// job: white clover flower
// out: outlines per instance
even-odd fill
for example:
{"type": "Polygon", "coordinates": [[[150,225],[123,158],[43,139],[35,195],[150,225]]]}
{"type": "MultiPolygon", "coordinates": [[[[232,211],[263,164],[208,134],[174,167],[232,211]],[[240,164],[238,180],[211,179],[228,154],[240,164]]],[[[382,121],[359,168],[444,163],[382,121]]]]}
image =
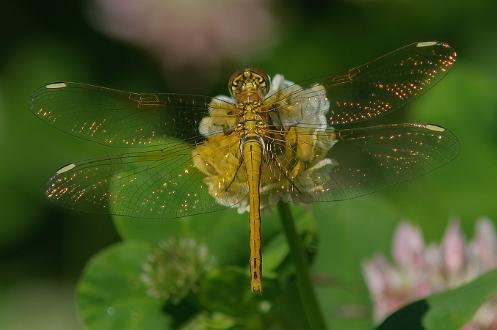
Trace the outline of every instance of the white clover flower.
{"type": "MultiPolygon", "coordinates": [[[[380,322],[389,315],[406,304],[425,296],[466,283],[497,266],[497,235],[491,221],[487,219],[479,219],[475,227],[475,238],[469,242],[465,241],[463,234],[457,221],[453,221],[448,225],[441,244],[435,244],[425,245],[421,232],[418,228],[407,222],[402,222],[395,231],[393,241],[393,257],[396,264],[392,265],[381,255],[376,255],[371,259],[363,263],[363,273],[374,304],[374,318],[376,322],[380,322]]],[[[490,330],[497,329],[497,296],[479,309],[472,320],[462,330],[490,330]]]]}
{"type": "Polygon", "coordinates": [[[147,288],[147,294],[152,297],[162,300],[171,300],[174,304],[182,300],[188,293],[196,291],[200,280],[202,276],[215,265],[215,260],[209,253],[207,247],[203,244],[199,244],[193,239],[182,238],[180,239],[170,238],[159,243],[155,250],[150,253],[143,265],[143,270],[140,278],[147,288]]]}
{"type": "MultiPolygon", "coordinates": [[[[263,102],[271,102],[275,99],[284,104],[276,111],[270,113],[272,123],[287,130],[283,137],[287,144],[284,157],[292,158],[306,164],[294,175],[298,180],[301,193],[314,194],[324,190],[324,186],[330,178],[331,168],[337,165],[335,160],[324,157],[336,141],[329,139],[324,140],[317,137],[318,132],[332,129],[327,126],[326,115],[329,110],[329,104],[324,87],[320,85],[315,85],[309,88],[309,93],[302,93],[313,97],[301,98],[292,97],[291,93],[302,88],[298,85],[284,79],[283,75],[277,73],[272,80],[269,91],[263,102]],[[296,149],[291,150],[290,145],[296,149]]],[[[227,114],[236,112],[235,100],[227,96],[217,96],[209,106],[209,115],[203,118],[199,126],[199,132],[207,138],[206,142],[196,147],[192,153],[194,165],[205,175],[204,182],[209,186],[209,192],[220,205],[237,208],[239,213],[248,212],[249,208],[248,199],[240,197],[248,195],[248,187],[245,175],[237,175],[240,168],[239,139],[237,134],[226,135],[218,134],[229,130],[235,126],[235,118],[227,114]],[[232,146],[230,152],[219,152],[219,150],[226,150],[226,146],[232,146]],[[229,182],[230,192],[226,189],[229,182]],[[224,101],[219,103],[216,99],[224,101]]],[[[277,204],[279,200],[292,201],[291,186],[286,177],[276,178],[270,172],[279,171],[274,164],[269,165],[265,162],[260,185],[261,208],[271,207],[277,204]],[[264,170],[265,166],[275,166],[272,170],[264,170]]]]}

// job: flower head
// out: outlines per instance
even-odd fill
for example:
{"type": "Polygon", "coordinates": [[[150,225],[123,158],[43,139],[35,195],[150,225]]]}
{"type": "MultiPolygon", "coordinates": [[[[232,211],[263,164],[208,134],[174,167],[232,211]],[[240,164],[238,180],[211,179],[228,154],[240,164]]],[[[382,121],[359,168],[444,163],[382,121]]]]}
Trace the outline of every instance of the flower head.
{"type": "Polygon", "coordinates": [[[143,266],[143,270],[141,278],[147,289],[147,294],[158,299],[165,300],[170,299],[173,303],[177,303],[189,293],[197,289],[199,279],[214,265],[214,258],[209,254],[206,246],[198,243],[192,239],[179,239],[171,238],[159,243],[158,247],[148,256],[143,266]]]}
{"type": "Polygon", "coordinates": [[[274,22],[268,7],[268,0],[212,0],[208,1],[194,0],[139,0],[94,0],[94,5],[90,13],[92,21],[97,28],[112,36],[134,44],[145,49],[154,54],[162,61],[165,67],[171,68],[184,66],[197,67],[209,67],[217,64],[224,59],[236,59],[248,56],[267,44],[274,34],[274,22]]]}
{"type": "MultiPolygon", "coordinates": [[[[487,219],[481,219],[476,223],[475,230],[476,236],[473,240],[466,242],[458,222],[453,220],[448,226],[441,244],[435,244],[425,245],[419,228],[407,222],[402,222],[396,229],[393,240],[393,256],[396,264],[392,265],[381,255],[377,255],[363,264],[363,273],[374,303],[374,321],[379,322],[399,308],[417,299],[448,288],[452,288],[470,281],[479,275],[497,266],[497,235],[491,221],[487,219]]],[[[463,330],[484,329],[496,329],[497,325],[497,297],[481,307],[476,314],[473,320],[465,326],[463,330]]]]}

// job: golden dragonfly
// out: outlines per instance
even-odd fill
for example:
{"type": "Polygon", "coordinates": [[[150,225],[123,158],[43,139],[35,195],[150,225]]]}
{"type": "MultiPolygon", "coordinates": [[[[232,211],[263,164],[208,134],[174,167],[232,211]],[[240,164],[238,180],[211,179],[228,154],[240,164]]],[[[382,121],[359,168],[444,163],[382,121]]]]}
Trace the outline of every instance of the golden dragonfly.
{"type": "Polygon", "coordinates": [[[281,75],[275,75],[272,80],[262,70],[249,68],[233,73],[227,85],[231,96],[209,96],[162,93],[136,93],[72,82],[51,83],[37,90],[32,96],[31,109],[39,118],[70,134],[111,147],[129,148],[122,154],[101,159],[71,163],[60,168],[50,180],[47,190],[48,198],[66,207],[79,210],[145,218],[174,218],[216,211],[228,207],[249,212],[251,290],[258,294],[262,289],[261,226],[260,210],[275,205],[278,201],[303,203],[349,199],[376,191],[386,186],[412,178],[441,166],[455,157],[458,151],[458,141],[451,132],[437,125],[410,123],[363,126],[363,122],[377,119],[398,109],[439,81],[456,61],[456,53],[448,44],[440,42],[418,42],[403,47],[338,75],[330,75],[297,84],[288,81],[281,75]]]}

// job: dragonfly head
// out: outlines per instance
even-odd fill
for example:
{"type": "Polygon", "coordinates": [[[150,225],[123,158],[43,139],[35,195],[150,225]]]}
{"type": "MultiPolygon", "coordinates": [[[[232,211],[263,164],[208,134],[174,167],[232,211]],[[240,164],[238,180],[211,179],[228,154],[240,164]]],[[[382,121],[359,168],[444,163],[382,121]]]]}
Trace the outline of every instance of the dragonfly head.
{"type": "Polygon", "coordinates": [[[270,79],[268,75],[263,71],[259,69],[251,68],[246,69],[237,71],[231,75],[229,81],[228,86],[231,96],[236,97],[242,93],[258,93],[261,97],[265,95],[269,92],[270,83],[270,79]]]}

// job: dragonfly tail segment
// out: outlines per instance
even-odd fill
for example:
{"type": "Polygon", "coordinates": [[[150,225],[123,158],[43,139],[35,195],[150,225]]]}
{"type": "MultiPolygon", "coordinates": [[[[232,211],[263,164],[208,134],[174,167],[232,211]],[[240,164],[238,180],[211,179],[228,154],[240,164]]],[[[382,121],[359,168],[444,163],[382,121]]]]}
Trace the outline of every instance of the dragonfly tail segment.
{"type": "Polygon", "coordinates": [[[261,244],[261,228],[260,205],[260,192],[259,190],[261,177],[262,151],[262,146],[258,140],[247,140],[243,145],[243,159],[247,172],[247,177],[249,189],[249,196],[250,214],[249,218],[250,224],[250,263],[251,289],[253,293],[261,293],[262,289],[262,267],[261,244]]]}

